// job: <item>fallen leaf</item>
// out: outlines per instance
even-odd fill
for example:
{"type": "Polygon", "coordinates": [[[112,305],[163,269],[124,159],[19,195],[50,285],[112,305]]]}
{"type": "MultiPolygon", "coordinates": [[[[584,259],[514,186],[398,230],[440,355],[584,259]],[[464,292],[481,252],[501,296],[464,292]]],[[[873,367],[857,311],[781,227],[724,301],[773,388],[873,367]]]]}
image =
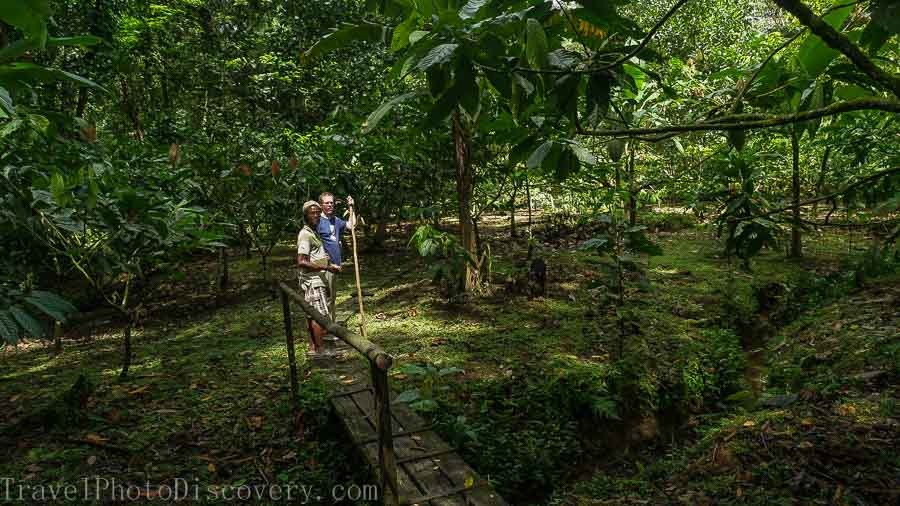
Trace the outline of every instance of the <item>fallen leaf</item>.
{"type": "Polygon", "coordinates": [[[811,449],[814,445],[810,442],[808,441],[804,441],[800,443],[797,446],[798,449],[811,449]]]}
{"type": "Polygon", "coordinates": [[[92,455],[87,459],[87,463],[89,466],[93,466],[96,462],[97,461],[97,457],[92,455]]]}
{"type": "Polygon", "coordinates": [[[801,425],[806,428],[812,427],[815,423],[814,420],[810,419],[804,419],[801,421],[801,425]]]}
{"type": "Polygon", "coordinates": [[[36,464],[30,464],[25,468],[28,472],[32,473],[36,473],[41,472],[42,468],[36,464]]]}
{"type": "Polygon", "coordinates": [[[150,385],[145,385],[145,386],[137,388],[128,392],[129,395],[135,395],[140,394],[148,390],[149,386],[150,385]]]}
{"type": "Polygon", "coordinates": [[[21,398],[21,394],[19,394],[12,396],[9,400],[9,402],[15,402],[19,399],[21,398]]]}
{"type": "Polygon", "coordinates": [[[216,471],[216,467],[214,463],[210,462],[207,467],[207,468],[210,473],[215,473],[216,471]]]}
{"type": "Polygon", "coordinates": [[[251,427],[257,430],[261,428],[262,427],[263,419],[261,416],[250,416],[252,417],[248,417],[248,422],[251,427]]]}
{"type": "Polygon", "coordinates": [[[743,427],[750,428],[755,426],[757,424],[753,421],[751,420],[747,420],[749,421],[744,422],[743,427]]]}
{"type": "Polygon", "coordinates": [[[255,352],[251,350],[247,350],[239,353],[239,356],[243,357],[247,357],[252,356],[255,352]]]}
{"type": "Polygon", "coordinates": [[[472,488],[474,485],[474,478],[470,476],[465,479],[465,480],[464,484],[465,488],[472,488]]]}
{"type": "Polygon", "coordinates": [[[87,441],[94,443],[102,443],[109,440],[108,438],[104,438],[99,435],[95,433],[89,433],[83,438],[87,441]]]}

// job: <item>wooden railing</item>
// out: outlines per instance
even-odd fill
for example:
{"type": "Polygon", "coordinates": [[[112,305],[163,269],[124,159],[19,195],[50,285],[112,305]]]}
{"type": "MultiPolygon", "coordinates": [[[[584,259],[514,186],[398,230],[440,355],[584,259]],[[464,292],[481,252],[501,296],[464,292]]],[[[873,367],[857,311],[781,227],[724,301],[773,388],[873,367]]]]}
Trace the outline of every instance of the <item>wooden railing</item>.
{"type": "Polygon", "coordinates": [[[385,504],[396,504],[399,500],[397,481],[397,465],[393,443],[388,372],[393,362],[393,358],[377,345],[336,323],[316,310],[299,294],[282,281],[277,284],[281,295],[290,371],[291,392],[294,400],[298,398],[298,380],[295,355],[290,300],[299,304],[305,313],[331,334],[341,339],[364,356],[370,364],[371,378],[375,403],[375,415],[378,440],[378,479],[385,504]]]}

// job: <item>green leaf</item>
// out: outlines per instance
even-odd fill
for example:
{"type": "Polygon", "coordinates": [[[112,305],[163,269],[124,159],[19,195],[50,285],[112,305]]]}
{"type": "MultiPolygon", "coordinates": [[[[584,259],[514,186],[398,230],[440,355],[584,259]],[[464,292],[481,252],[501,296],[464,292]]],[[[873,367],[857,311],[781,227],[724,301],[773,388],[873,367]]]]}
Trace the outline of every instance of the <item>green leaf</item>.
{"type": "Polygon", "coordinates": [[[487,4],[491,0],[469,0],[463,7],[459,12],[459,17],[464,20],[469,19],[475,17],[480,9],[487,4]]]}
{"type": "Polygon", "coordinates": [[[346,47],[352,42],[357,41],[388,43],[392,38],[392,28],[386,25],[364,22],[357,25],[353,24],[345,24],[340,28],[320,39],[308,50],[301,54],[301,62],[309,61],[335,50],[346,47]]]}
{"type": "MultiPolygon", "coordinates": [[[[821,74],[832,60],[840,54],[837,50],[830,48],[817,36],[810,33],[798,49],[797,58],[801,65],[810,77],[815,78],[821,74]]],[[[838,30],[852,11],[855,4],[848,4],[843,0],[836,0],[834,6],[846,5],[833,11],[821,18],[832,27],[838,30]]]]}
{"type": "Polygon", "coordinates": [[[647,74],[636,66],[627,63],[623,65],[623,69],[627,75],[631,77],[633,80],[635,88],[635,92],[638,94],[641,92],[643,85],[646,80],[647,74]]]}
{"type": "Polygon", "coordinates": [[[418,70],[426,70],[432,66],[449,62],[458,46],[458,44],[452,43],[445,43],[437,46],[430,50],[418,63],[415,68],[418,70]]]}
{"type": "Polygon", "coordinates": [[[437,125],[447,117],[459,103],[459,87],[453,83],[432,106],[426,118],[426,123],[432,125],[437,125]]]}
{"type": "Polygon", "coordinates": [[[11,121],[4,125],[0,130],[0,139],[2,139],[14,132],[23,124],[22,120],[16,119],[11,121]]]}
{"type": "Polygon", "coordinates": [[[15,321],[13,320],[9,311],[5,310],[0,310],[0,336],[3,340],[12,345],[17,345],[19,334],[19,328],[15,321]]]}
{"type": "Polygon", "coordinates": [[[460,99],[460,103],[470,115],[474,115],[479,108],[481,93],[475,75],[475,71],[471,62],[468,58],[461,57],[456,66],[455,81],[454,86],[458,88],[457,93],[460,99]]]}
{"type": "Polygon", "coordinates": [[[383,103],[371,113],[363,124],[363,128],[362,132],[365,134],[370,133],[377,125],[384,116],[395,106],[419,95],[419,91],[413,91],[397,96],[383,103]]]}
{"type": "Polygon", "coordinates": [[[30,84],[36,82],[71,81],[83,86],[99,89],[105,91],[104,88],[90,80],[80,76],[62,70],[45,67],[31,63],[15,63],[0,65],[0,83],[6,83],[12,87],[23,84],[30,84]]]}
{"type": "Polygon", "coordinates": [[[681,155],[685,155],[685,151],[681,143],[677,137],[676,136],[673,140],[677,150],[678,150],[681,155]]]}
{"type": "Polygon", "coordinates": [[[5,0],[0,8],[0,20],[20,29],[30,38],[38,41],[38,47],[43,47],[47,38],[47,22],[52,12],[50,5],[50,0],[5,0]]]}
{"type": "Polygon", "coordinates": [[[859,44],[863,47],[868,48],[869,53],[873,55],[876,54],[892,35],[892,34],[883,27],[879,22],[874,19],[872,19],[865,28],[860,38],[859,44]]]}
{"type": "Polygon", "coordinates": [[[11,97],[8,91],[4,88],[0,86],[0,112],[6,113],[4,117],[16,117],[16,111],[11,97]]]}
{"type": "Polygon", "coordinates": [[[44,300],[34,297],[25,297],[24,300],[44,313],[57,321],[63,322],[67,319],[65,313],[59,310],[59,308],[46,304],[44,300]]]}
{"type": "Polygon", "coordinates": [[[414,11],[410,16],[396,27],[394,28],[391,43],[391,50],[395,52],[404,48],[410,44],[410,36],[418,24],[418,15],[414,11]]]}
{"type": "Polygon", "coordinates": [[[394,403],[407,403],[419,400],[421,397],[420,393],[418,389],[411,389],[403,392],[395,397],[394,403]]]}
{"type": "Polygon", "coordinates": [[[596,157],[580,144],[574,141],[570,146],[571,150],[582,164],[591,166],[596,165],[597,161],[596,157]]]}
{"type": "Polygon", "coordinates": [[[429,34],[429,32],[420,30],[415,30],[409,34],[408,40],[410,45],[416,44],[420,39],[429,34]]]}
{"type": "Polygon", "coordinates": [[[547,61],[548,45],[546,35],[540,22],[533,18],[529,18],[526,23],[526,58],[533,69],[540,69],[545,66],[547,61]]]}
{"type": "Polygon", "coordinates": [[[46,333],[44,328],[41,323],[36,320],[22,309],[18,306],[12,306],[9,310],[14,318],[25,331],[34,337],[37,338],[43,337],[46,333]]]}
{"type": "Polygon", "coordinates": [[[529,157],[526,163],[527,169],[532,169],[541,167],[545,159],[550,152],[554,144],[553,141],[548,140],[541,144],[529,157]]]}
{"type": "Polygon", "coordinates": [[[74,313],[79,312],[77,308],[67,300],[56,294],[51,292],[40,290],[32,290],[31,295],[39,298],[46,303],[51,304],[58,308],[60,310],[66,313],[74,313]]]}

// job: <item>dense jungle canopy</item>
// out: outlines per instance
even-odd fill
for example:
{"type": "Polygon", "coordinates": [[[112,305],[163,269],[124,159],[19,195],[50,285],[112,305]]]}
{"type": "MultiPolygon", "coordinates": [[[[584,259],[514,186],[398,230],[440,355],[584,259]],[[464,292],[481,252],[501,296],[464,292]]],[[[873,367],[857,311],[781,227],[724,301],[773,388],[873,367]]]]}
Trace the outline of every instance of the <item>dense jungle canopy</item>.
{"type": "Polygon", "coordinates": [[[308,330],[300,307],[283,319],[277,282],[297,286],[298,233],[304,225],[304,203],[328,191],[361,221],[343,236],[344,266],[329,292],[339,306],[332,319],[372,340],[394,357],[389,381],[398,395],[478,473],[463,488],[491,487],[511,504],[895,504],[900,498],[900,69],[900,0],[166,0],[4,0],[0,6],[0,441],[0,478],[29,488],[1,501],[38,501],[35,490],[96,476],[144,485],[140,501],[158,500],[165,485],[184,478],[223,502],[222,492],[250,485],[306,484],[336,503],[335,484],[372,482],[366,466],[333,417],[328,399],[365,364],[294,352],[290,321],[303,351],[308,330]]]}

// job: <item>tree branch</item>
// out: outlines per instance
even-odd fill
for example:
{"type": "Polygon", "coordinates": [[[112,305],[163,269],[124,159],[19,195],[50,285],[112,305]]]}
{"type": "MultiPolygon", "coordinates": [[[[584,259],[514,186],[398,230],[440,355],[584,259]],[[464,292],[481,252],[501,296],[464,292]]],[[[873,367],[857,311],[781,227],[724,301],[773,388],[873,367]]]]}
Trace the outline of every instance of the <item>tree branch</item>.
{"type": "Polygon", "coordinates": [[[678,0],[653,27],[647,35],[636,48],[627,54],[621,57],[612,63],[594,70],[609,70],[625,62],[638,54],[642,50],[643,50],[656,33],[668,20],[672,16],[689,0],[678,0]]]}
{"type": "Polygon", "coordinates": [[[843,34],[836,30],[824,21],[821,17],[817,16],[801,0],[774,0],[776,4],[793,14],[801,23],[809,28],[811,32],[819,37],[830,47],[841,52],[858,68],[870,77],[892,92],[896,97],[900,98],[900,79],[876,66],[862,51],[843,34]]]}
{"type": "Polygon", "coordinates": [[[582,135],[600,137],[632,137],[644,135],[665,134],[701,131],[718,131],[760,129],[767,128],[825,117],[853,111],[866,110],[878,110],[896,113],[900,113],[900,102],[891,100],[877,99],[859,99],[841,102],[826,107],[790,114],[767,116],[756,114],[745,114],[719,117],[714,120],[690,124],[672,125],[659,127],[637,128],[615,130],[611,129],[597,130],[582,130],[577,133],[582,135]]]}
{"type": "Polygon", "coordinates": [[[743,218],[735,219],[735,221],[746,221],[761,217],[765,217],[792,210],[796,207],[801,207],[818,202],[830,200],[842,195],[853,189],[873,182],[887,176],[900,173],[900,165],[892,168],[883,170],[875,173],[851,184],[838,191],[834,192],[830,194],[802,201],[798,203],[771,210],[764,213],[743,218]]]}

